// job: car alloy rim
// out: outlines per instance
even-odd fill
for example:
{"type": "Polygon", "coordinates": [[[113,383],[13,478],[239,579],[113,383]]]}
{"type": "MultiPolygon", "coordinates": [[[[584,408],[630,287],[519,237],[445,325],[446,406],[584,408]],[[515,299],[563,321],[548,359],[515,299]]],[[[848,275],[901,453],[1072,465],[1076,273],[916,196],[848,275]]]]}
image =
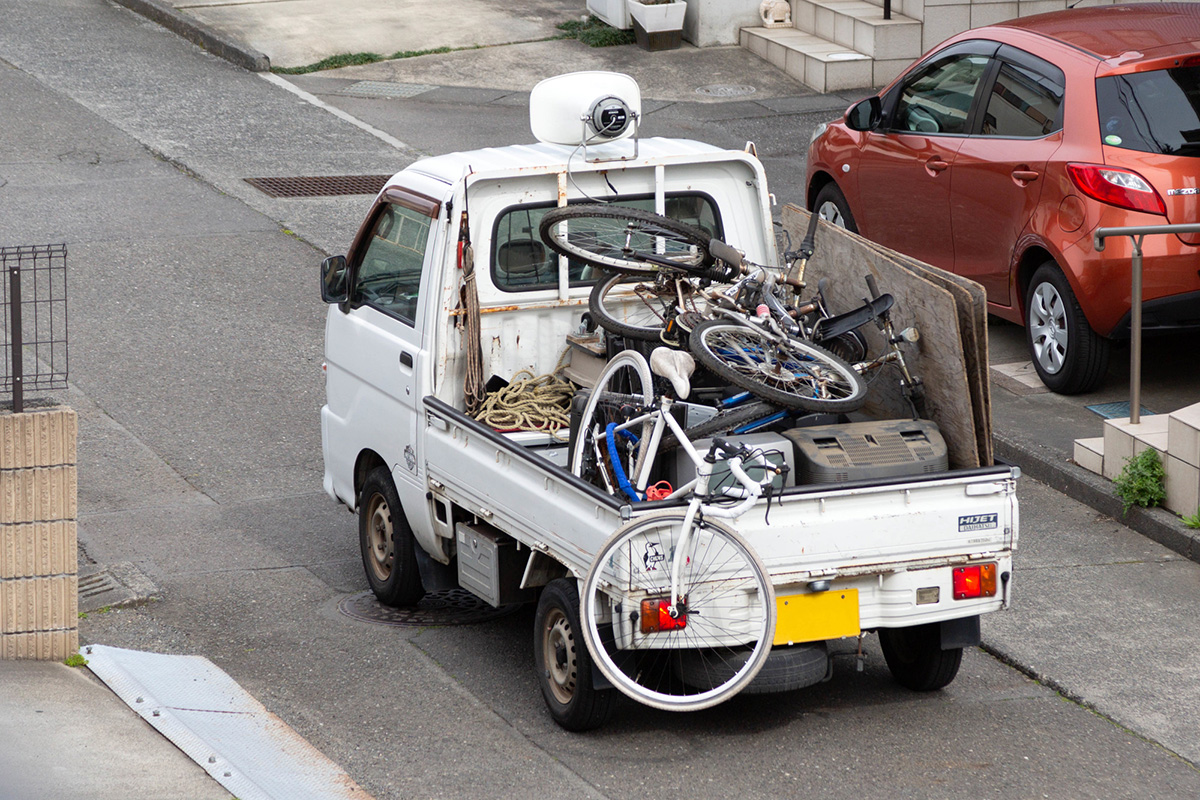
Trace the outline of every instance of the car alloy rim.
{"type": "Polygon", "coordinates": [[[1029,310],[1029,327],[1034,355],[1041,369],[1048,374],[1056,374],[1063,368],[1069,343],[1066,322],[1065,306],[1061,296],[1052,284],[1044,282],[1035,288],[1029,310]]]}
{"type": "Polygon", "coordinates": [[[833,224],[840,228],[846,227],[844,218],[836,204],[830,201],[823,202],[817,211],[820,218],[833,224]]]}

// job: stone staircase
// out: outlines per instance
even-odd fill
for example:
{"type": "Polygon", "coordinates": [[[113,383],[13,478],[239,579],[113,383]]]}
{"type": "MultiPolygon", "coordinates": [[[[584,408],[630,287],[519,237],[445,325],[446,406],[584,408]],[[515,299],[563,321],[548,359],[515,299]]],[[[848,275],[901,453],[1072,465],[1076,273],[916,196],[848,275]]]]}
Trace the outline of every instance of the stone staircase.
{"type": "Polygon", "coordinates": [[[1162,506],[1180,515],[1196,514],[1200,505],[1200,402],[1168,414],[1142,415],[1138,424],[1131,424],[1129,417],[1105,420],[1103,437],[1075,440],[1074,459],[1077,464],[1110,480],[1116,479],[1129,459],[1146,449],[1153,448],[1159,452],[1165,471],[1165,499],[1162,506]]]}
{"type": "MultiPolygon", "coordinates": [[[[1065,9],[1069,0],[893,0],[891,19],[884,20],[883,0],[790,0],[792,27],[748,27],[740,29],[739,44],[816,91],[826,92],[886,85],[921,54],[958,32],[1016,17],[1065,9]]],[[[1108,4],[1113,0],[1083,0],[1087,5],[1108,4]]]]}

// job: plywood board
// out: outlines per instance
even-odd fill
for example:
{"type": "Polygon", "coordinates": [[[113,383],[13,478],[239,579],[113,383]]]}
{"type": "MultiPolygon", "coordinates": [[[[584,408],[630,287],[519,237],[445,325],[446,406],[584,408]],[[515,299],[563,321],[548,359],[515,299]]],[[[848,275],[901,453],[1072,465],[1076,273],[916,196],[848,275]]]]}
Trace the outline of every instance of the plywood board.
{"type": "MultiPolygon", "coordinates": [[[[817,234],[816,249],[804,278],[813,291],[821,278],[829,278],[825,294],[831,313],[841,313],[861,305],[869,294],[864,275],[872,273],[881,291],[892,294],[895,300],[891,318],[897,331],[914,325],[922,335],[919,343],[906,346],[905,356],[911,370],[925,381],[927,414],[939,427],[945,437],[952,467],[973,467],[990,462],[990,424],[979,425],[986,416],[986,399],[977,411],[975,398],[982,396],[978,386],[980,329],[987,320],[976,321],[976,299],[972,290],[959,281],[929,275],[934,268],[910,260],[833,226],[822,224],[817,234]],[[980,448],[985,437],[989,445],[980,448]],[[973,356],[963,356],[967,348],[973,356]]],[[[893,365],[887,365],[874,375],[864,413],[877,418],[903,418],[912,414],[899,389],[900,371],[893,365]]],[[[808,212],[790,204],[783,209],[783,225],[796,244],[802,239],[808,222],[808,212]]],[[[872,354],[882,353],[887,346],[877,328],[869,324],[860,329],[866,337],[872,354]]],[[[986,350],[982,351],[982,370],[986,377],[986,350]]]]}

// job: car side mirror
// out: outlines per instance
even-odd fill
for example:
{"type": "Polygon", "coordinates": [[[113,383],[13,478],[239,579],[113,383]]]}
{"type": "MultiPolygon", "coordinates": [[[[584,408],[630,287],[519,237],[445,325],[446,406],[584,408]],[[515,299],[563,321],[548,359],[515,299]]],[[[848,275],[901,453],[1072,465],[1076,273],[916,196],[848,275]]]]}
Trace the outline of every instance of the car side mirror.
{"type": "Polygon", "coordinates": [[[854,105],[846,112],[845,119],[847,127],[856,131],[870,131],[878,127],[882,118],[882,106],[881,99],[877,96],[872,96],[854,105]]]}
{"type": "Polygon", "coordinates": [[[327,257],[321,264],[321,291],[323,300],[327,303],[342,303],[348,300],[347,262],[344,254],[327,257]]]}

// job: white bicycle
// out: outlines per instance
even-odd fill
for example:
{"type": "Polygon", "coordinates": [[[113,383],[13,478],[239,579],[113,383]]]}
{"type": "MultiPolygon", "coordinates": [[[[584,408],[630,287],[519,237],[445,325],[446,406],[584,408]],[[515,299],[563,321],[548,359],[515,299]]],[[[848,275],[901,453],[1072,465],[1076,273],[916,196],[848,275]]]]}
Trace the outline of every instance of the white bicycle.
{"type": "Polygon", "coordinates": [[[624,694],[644,704],[666,710],[688,711],[710,707],[736,694],[753,680],[770,654],[775,628],[775,596],[767,571],[749,544],[720,520],[736,518],[753,506],[781,472],[762,453],[714,439],[706,454],[697,451],[672,413],[673,400],[653,397],[649,365],[641,354],[627,350],[614,358],[600,376],[586,406],[572,453],[572,470],[580,476],[589,464],[629,498],[645,499],[657,449],[665,431],[671,430],[695,467],[695,477],[661,497],[665,500],[687,497],[686,507],[661,508],[639,516],[619,528],[601,549],[582,584],[581,619],[585,642],[602,674],[624,694]],[[716,465],[726,465],[729,475],[713,480],[716,465]]]}

